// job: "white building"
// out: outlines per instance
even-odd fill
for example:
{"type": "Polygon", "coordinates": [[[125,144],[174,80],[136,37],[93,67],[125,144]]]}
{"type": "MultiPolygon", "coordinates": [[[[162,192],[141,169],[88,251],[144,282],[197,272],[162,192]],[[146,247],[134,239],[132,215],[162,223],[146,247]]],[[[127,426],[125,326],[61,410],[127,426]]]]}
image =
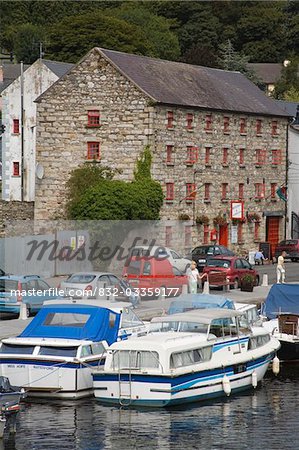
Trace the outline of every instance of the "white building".
{"type": "Polygon", "coordinates": [[[288,135],[289,139],[289,155],[288,184],[288,225],[289,231],[288,235],[290,238],[299,239],[299,105],[298,105],[295,119],[289,127],[289,131],[288,135]]]}
{"type": "Polygon", "coordinates": [[[36,105],[35,100],[55,82],[73,67],[73,64],[57,62],[39,59],[26,70],[23,75],[23,80],[19,77],[2,92],[2,122],[5,127],[5,132],[2,137],[2,199],[8,201],[16,200],[19,201],[34,201],[35,193],[35,180],[36,164],[35,160],[36,130],[36,105]],[[21,112],[23,104],[23,114],[21,112]]]}

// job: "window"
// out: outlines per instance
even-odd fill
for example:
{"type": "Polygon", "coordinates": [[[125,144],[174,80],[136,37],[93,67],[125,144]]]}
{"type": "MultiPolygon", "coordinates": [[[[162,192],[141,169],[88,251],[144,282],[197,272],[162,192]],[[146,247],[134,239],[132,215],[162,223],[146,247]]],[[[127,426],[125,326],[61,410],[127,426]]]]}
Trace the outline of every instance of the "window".
{"type": "Polygon", "coordinates": [[[237,226],[237,237],[238,243],[241,243],[243,240],[243,225],[240,221],[237,226]]]}
{"type": "Polygon", "coordinates": [[[256,158],[255,165],[262,165],[266,164],[266,159],[267,153],[266,155],[266,150],[261,149],[257,149],[256,152],[256,158]]]}
{"type": "Polygon", "coordinates": [[[0,353],[5,354],[32,354],[34,350],[35,347],[34,346],[24,345],[15,345],[2,343],[1,347],[0,348],[0,353]]]}
{"type": "Polygon", "coordinates": [[[170,129],[174,128],[174,116],[173,111],[168,111],[167,114],[167,128],[170,129]]]}
{"type": "Polygon", "coordinates": [[[229,117],[225,116],[223,120],[223,131],[224,133],[228,133],[230,132],[229,125],[230,120],[229,117]]]}
{"type": "Polygon", "coordinates": [[[265,194],[265,185],[262,183],[255,183],[255,199],[260,199],[264,198],[265,194]]]}
{"type": "Polygon", "coordinates": [[[204,188],[204,200],[206,201],[210,201],[210,183],[205,183],[204,188]]]}
{"type": "Polygon", "coordinates": [[[87,159],[89,160],[93,160],[100,159],[100,146],[99,142],[88,142],[87,145],[87,159]]]}
{"type": "Polygon", "coordinates": [[[171,165],[175,164],[174,163],[174,146],[172,145],[167,145],[166,148],[166,164],[171,165]]]}
{"type": "Polygon", "coordinates": [[[282,157],[280,149],[275,149],[273,150],[272,151],[272,157],[271,161],[272,165],[277,165],[281,164],[282,157]]]}
{"type": "Polygon", "coordinates": [[[259,222],[255,222],[254,225],[254,240],[256,241],[260,239],[260,224],[259,222]]]}
{"type": "Polygon", "coordinates": [[[239,186],[239,194],[238,196],[240,200],[244,199],[244,183],[240,183],[239,186]]]}
{"type": "Polygon", "coordinates": [[[191,146],[187,146],[187,158],[186,163],[193,164],[197,161],[198,157],[198,148],[196,147],[191,146]]]}
{"type": "Polygon", "coordinates": [[[166,183],[166,199],[167,201],[171,201],[174,200],[174,183],[172,182],[168,183],[166,183]]]}
{"type": "Polygon", "coordinates": [[[192,130],[193,128],[193,115],[192,113],[188,113],[186,119],[186,124],[187,130],[192,130]]]}
{"type": "Polygon", "coordinates": [[[256,133],[257,135],[261,135],[262,133],[262,120],[258,119],[256,121],[256,133]]]}
{"type": "Polygon", "coordinates": [[[223,155],[222,162],[223,166],[227,166],[228,164],[228,148],[224,147],[223,150],[223,155]]]}
{"type": "Polygon", "coordinates": [[[222,187],[221,198],[223,200],[227,200],[228,187],[228,183],[222,183],[222,187]]]}
{"type": "Polygon", "coordinates": [[[277,183],[271,183],[271,195],[270,193],[271,200],[276,200],[276,199],[277,183]]]}
{"type": "Polygon", "coordinates": [[[196,192],[196,188],[194,183],[186,183],[186,200],[194,200],[195,198],[196,192]]]}
{"type": "Polygon", "coordinates": [[[110,367],[114,370],[124,369],[143,370],[148,369],[159,368],[159,356],[157,352],[153,351],[147,351],[125,350],[117,350],[113,352],[112,367],[110,367]]]}
{"type": "Polygon", "coordinates": [[[209,225],[204,225],[203,242],[204,244],[208,244],[209,240],[209,225]]]}
{"type": "Polygon", "coordinates": [[[143,270],[142,275],[151,275],[151,263],[149,262],[144,262],[143,270]]]}
{"type": "Polygon", "coordinates": [[[245,118],[241,118],[240,121],[240,134],[246,134],[247,132],[247,127],[246,120],[245,118]]]}
{"type": "Polygon", "coordinates": [[[170,368],[178,368],[196,364],[210,360],[212,355],[212,346],[204,347],[186,351],[178,352],[171,354],[170,359],[170,368]]]}
{"type": "Polygon", "coordinates": [[[211,164],[211,149],[210,147],[206,147],[205,150],[205,165],[208,166],[211,164]]]}
{"type": "Polygon", "coordinates": [[[38,354],[41,355],[53,356],[64,357],[76,357],[78,349],[78,347],[57,347],[41,346],[38,354]]]}
{"type": "Polygon", "coordinates": [[[166,247],[170,247],[171,246],[172,236],[172,226],[166,226],[165,231],[165,245],[166,247]]]}
{"type": "Polygon", "coordinates": [[[13,162],[13,176],[20,176],[20,163],[18,162],[13,162]]]}
{"type": "Polygon", "coordinates": [[[239,164],[240,166],[244,166],[245,162],[245,157],[244,159],[245,154],[245,150],[244,148],[240,148],[239,151],[239,164]]]}
{"type": "Polygon", "coordinates": [[[20,119],[13,119],[13,132],[14,134],[18,134],[20,133],[19,120],[20,119]]]}
{"type": "Polygon", "coordinates": [[[192,226],[185,226],[185,247],[187,247],[191,246],[191,240],[192,226]]]}
{"type": "Polygon", "coordinates": [[[206,114],[205,123],[205,131],[212,131],[212,116],[213,115],[209,114],[207,116],[206,114]]]}
{"type": "Polygon", "coordinates": [[[89,110],[87,116],[88,114],[88,126],[91,127],[96,127],[100,126],[100,111],[98,110],[89,110]]]}
{"type": "Polygon", "coordinates": [[[278,134],[278,122],[275,120],[272,121],[271,132],[272,136],[277,136],[278,134]]]}

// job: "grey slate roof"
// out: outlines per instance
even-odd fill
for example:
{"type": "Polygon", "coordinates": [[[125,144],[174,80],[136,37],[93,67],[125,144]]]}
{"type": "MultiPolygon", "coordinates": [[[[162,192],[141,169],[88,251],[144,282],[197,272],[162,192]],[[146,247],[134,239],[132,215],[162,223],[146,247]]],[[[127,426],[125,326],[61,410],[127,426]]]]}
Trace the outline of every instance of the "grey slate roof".
{"type": "Polygon", "coordinates": [[[254,71],[260,80],[267,84],[274,84],[279,80],[283,66],[282,64],[276,63],[248,63],[248,67],[254,71]]]}
{"type": "Polygon", "coordinates": [[[159,103],[202,108],[210,110],[216,110],[275,116],[289,116],[286,112],[278,107],[274,101],[268,97],[242,74],[238,72],[234,72],[176,62],[157,59],[98,48],[99,53],[114,65],[121,73],[132,81],[138,87],[155,101],[159,103]]]}
{"type": "MultiPolygon", "coordinates": [[[[17,64],[5,63],[3,65],[2,63],[3,77],[3,82],[0,81],[0,94],[7,87],[16,79],[21,75],[21,64],[17,64]]],[[[30,66],[28,65],[24,65],[23,67],[24,73],[30,66]]]]}
{"type": "Polygon", "coordinates": [[[296,115],[298,103],[296,102],[291,102],[280,100],[276,100],[277,105],[282,109],[286,111],[291,117],[295,117],[296,115]]]}
{"type": "Polygon", "coordinates": [[[61,77],[67,73],[73,66],[74,68],[74,64],[61,62],[54,61],[48,60],[43,59],[42,61],[49,69],[50,70],[60,78],[61,77]]]}

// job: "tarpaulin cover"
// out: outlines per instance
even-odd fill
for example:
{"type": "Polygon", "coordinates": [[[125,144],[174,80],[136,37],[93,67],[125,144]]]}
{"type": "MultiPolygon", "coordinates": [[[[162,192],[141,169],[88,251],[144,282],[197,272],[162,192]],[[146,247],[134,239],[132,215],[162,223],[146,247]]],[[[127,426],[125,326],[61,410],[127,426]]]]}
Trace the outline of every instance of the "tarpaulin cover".
{"type": "Polygon", "coordinates": [[[278,313],[288,313],[299,314],[299,284],[274,284],[271,288],[269,292],[265,302],[262,307],[261,311],[262,315],[263,315],[270,319],[273,319],[277,317],[278,313]]]}
{"type": "Polygon", "coordinates": [[[32,337],[57,338],[99,341],[105,340],[110,345],[117,340],[120,323],[120,314],[103,307],[85,305],[62,305],[56,304],[43,306],[31,322],[18,337],[32,337]]]}
{"type": "Polygon", "coordinates": [[[199,294],[186,294],[180,296],[179,300],[176,300],[171,303],[167,314],[171,314],[183,312],[193,309],[219,308],[235,309],[233,301],[229,299],[219,295],[199,294]]]}

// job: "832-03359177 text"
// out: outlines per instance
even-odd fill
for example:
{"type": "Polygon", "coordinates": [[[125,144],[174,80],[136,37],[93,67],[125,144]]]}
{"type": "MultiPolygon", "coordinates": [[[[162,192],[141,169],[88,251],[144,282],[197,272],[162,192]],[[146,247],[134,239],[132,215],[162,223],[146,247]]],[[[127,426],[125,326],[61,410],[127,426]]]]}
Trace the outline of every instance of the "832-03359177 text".
{"type": "MultiPolygon", "coordinates": [[[[179,292],[179,288],[171,287],[160,287],[150,288],[152,287],[145,288],[129,287],[125,289],[121,289],[114,287],[112,288],[109,287],[105,288],[97,288],[90,294],[95,297],[96,295],[101,296],[113,297],[124,296],[130,297],[132,295],[137,295],[141,297],[162,296],[176,296],[179,292]]],[[[69,295],[71,296],[70,290],[69,295]]],[[[79,295],[75,293],[74,295],[79,295]]]]}

